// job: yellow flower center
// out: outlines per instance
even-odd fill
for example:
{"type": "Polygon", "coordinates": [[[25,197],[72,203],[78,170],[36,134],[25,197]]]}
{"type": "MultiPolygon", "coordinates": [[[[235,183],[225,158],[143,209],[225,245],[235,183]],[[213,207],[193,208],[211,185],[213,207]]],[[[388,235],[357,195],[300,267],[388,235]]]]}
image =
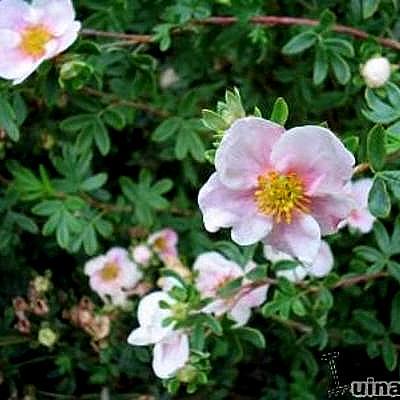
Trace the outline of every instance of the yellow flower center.
{"type": "Polygon", "coordinates": [[[166,250],[167,249],[167,245],[166,241],[164,237],[159,237],[154,241],[153,245],[156,251],[162,252],[166,250]]]}
{"type": "Polygon", "coordinates": [[[116,279],[119,274],[119,265],[113,262],[109,262],[104,265],[100,272],[101,276],[101,278],[105,281],[111,281],[116,279]]]}
{"type": "Polygon", "coordinates": [[[310,199],[305,193],[304,185],[300,178],[294,173],[290,173],[286,175],[282,175],[275,171],[272,171],[258,177],[258,186],[254,194],[256,203],[258,208],[261,213],[273,217],[278,224],[283,221],[287,223],[291,223],[293,215],[296,210],[308,213],[309,211],[310,199]]]}
{"type": "Polygon", "coordinates": [[[45,27],[41,25],[27,27],[22,34],[22,38],[20,46],[20,49],[26,54],[33,57],[40,57],[44,55],[45,51],[45,47],[52,37],[52,35],[45,27]]]}

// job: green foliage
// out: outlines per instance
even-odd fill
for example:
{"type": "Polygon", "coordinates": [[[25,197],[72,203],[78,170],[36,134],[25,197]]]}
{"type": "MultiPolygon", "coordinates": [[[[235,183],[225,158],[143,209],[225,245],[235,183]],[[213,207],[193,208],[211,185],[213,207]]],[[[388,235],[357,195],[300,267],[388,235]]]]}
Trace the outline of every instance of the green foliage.
{"type": "Polygon", "coordinates": [[[368,377],[376,371],[398,371],[398,347],[400,331],[400,160],[400,73],[394,66],[389,82],[377,89],[367,88],[359,70],[370,57],[381,54],[398,65],[398,50],[384,46],[377,38],[396,36],[400,22],[398,1],[361,0],[357,1],[167,0],[148,2],[137,0],[81,0],[73,2],[84,28],[75,44],[59,57],[47,61],[20,86],[2,80],[0,84],[0,303],[0,398],[101,398],[121,399],[148,396],[157,399],[325,399],[327,376],[319,360],[323,351],[349,351],[354,359],[368,357],[368,377]],[[285,127],[321,123],[333,130],[355,156],[357,164],[365,166],[354,177],[374,179],[367,204],[376,219],[372,233],[364,235],[346,227],[328,239],[335,257],[335,268],[323,280],[310,276],[298,283],[275,277],[276,271],[292,269],[298,261],[265,262],[261,245],[238,248],[225,233],[206,234],[198,207],[198,190],[214,170],[215,152],[226,130],[238,119],[250,115],[263,116],[285,127]],[[176,377],[160,382],[151,371],[151,349],[127,345],[126,338],[136,324],[137,295],[133,295],[125,311],[105,305],[90,288],[82,266],[90,259],[115,246],[129,247],[145,241],[150,233],[168,226],[178,231],[182,266],[191,267],[196,256],[205,251],[219,251],[245,268],[252,259],[257,267],[221,285],[217,294],[227,301],[236,296],[243,285],[269,285],[267,302],[254,311],[248,326],[236,327],[230,318],[187,312],[187,304],[199,309],[209,304],[193,288],[194,274],[185,281],[174,268],[168,269],[153,257],[146,272],[146,283],[155,285],[159,277],[176,279],[182,284],[171,293],[183,308],[181,318],[166,321],[191,332],[190,362],[176,377]],[[17,296],[32,297],[32,281],[38,276],[49,276],[51,270],[51,289],[44,294],[50,311],[41,317],[30,311],[31,333],[23,335],[15,327],[17,320],[11,303],[17,296]],[[90,297],[97,317],[111,315],[111,331],[105,340],[94,340],[92,335],[72,322],[71,313],[84,296],[90,297]],[[312,25],[283,22],[253,23],[256,16],[283,16],[316,20],[312,25]],[[37,341],[41,327],[53,329],[58,338],[54,346],[46,347],[37,341]],[[336,23],[366,32],[368,40],[354,36],[336,27],[336,23]],[[236,22],[211,18],[232,16],[236,22]],[[118,33],[139,35],[129,40],[118,33]]]}

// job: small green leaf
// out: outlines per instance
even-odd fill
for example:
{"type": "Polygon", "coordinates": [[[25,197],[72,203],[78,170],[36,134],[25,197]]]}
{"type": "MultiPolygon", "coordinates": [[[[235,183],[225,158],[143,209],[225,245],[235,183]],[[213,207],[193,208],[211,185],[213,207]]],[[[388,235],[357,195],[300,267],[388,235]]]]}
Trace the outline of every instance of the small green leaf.
{"type": "Polygon", "coordinates": [[[378,171],[384,168],[385,162],[386,153],[385,144],[385,129],[380,125],[375,125],[369,132],[367,138],[367,154],[370,165],[374,171],[378,171]]]}
{"type": "Polygon", "coordinates": [[[328,67],[329,67],[327,55],[325,48],[318,46],[316,49],[314,61],[313,74],[313,81],[315,85],[318,85],[322,83],[325,79],[327,75],[328,71],[328,67]]]}
{"type": "Polygon", "coordinates": [[[369,193],[368,202],[369,209],[373,215],[379,218],[383,218],[387,217],[390,213],[391,207],[391,201],[386,185],[382,178],[376,177],[373,183],[373,185],[369,193]]]}
{"type": "Polygon", "coordinates": [[[205,110],[202,110],[202,121],[205,126],[210,129],[214,131],[222,131],[226,130],[229,126],[227,123],[220,115],[213,111],[207,109],[203,109],[205,110]]]}
{"type": "Polygon", "coordinates": [[[18,141],[20,136],[19,130],[16,121],[16,116],[11,106],[4,96],[5,95],[0,95],[0,128],[4,129],[4,130],[10,138],[10,139],[14,141],[18,141]]]}
{"type": "Polygon", "coordinates": [[[392,333],[400,334],[400,292],[398,292],[393,298],[391,306],[391,321],[390,325],[392,333]]]}
{"type": "Polygon", "coordinates": [[[334,74],[336,78],[340,84],[344,85],[349,81],[351,77],[351,73],[349,65],[339,54],[331,52],[330,55],[330,62],[333,69],[334,74]]]}
{"type": "Polygon", "coordinates": [[[162,122],[156,129],[153,133],[152,136],[152,140],[156,142],[164,142],[179,131],[182,121],[183,120],[179,117],[171,117],[162,122]]]}
{"type": "Polygon", "coordinates": [[[100,173],[98,174],[93,176],[86,179],[81,183],[80,188],[81,190],[86,191],[92,191],[98,189],[103,186],[107,179],[107,174],[105,173],[100,173]]]}
{"type": "Polygon", "coordinates": [[[384,225],[379,221],[375,221],[373,229],[375,239],[380,249],[384,254],[388,255],[392,254],[391,253],[390,239],[387,231],[384,225]]]}
{"type": "Polygon", "coordinates": [[[242,328],[235,329],[235,331],[241,339],[248,342],[252,344],[256,347],[260,349],[265,349],[266,345],[265,339],[262,333],[258,330],[253,328],[247,327],[240,327],[242,328]]]}
{"type": "Polygon", "coordinates": [[[286,55],[291,55],[300,53],[305,50],[313,46],[316,42],[317,38],[317,34],[312,31],[306,31],[308,32],[303,32],[297,35],[290,39],[288,43],[282,48],[282,53],[286,55]]]}
{"type": "Polygon", "coordinates": [[[385,338],[382,345],[382,356],[386,367],[389,371],[393,371],[395,368],[397,364],[397,360],[398,356],[397,351],[394,345],[390,339],[388,338],[390,337],[385,337],[385,338]]]}
{"type": "Polygon", "coordinates": [[[363,18],[366,19],[371,17],[378,9],[380,2],[380,0],[362,0],[362,10],[363,18]]]}
{"type": "Polygon", "coordinates": [[[272,112],[271,113],[270,120],[279,124],[280,125],[284,126],[287,120],[289,113],[288,105],[287,104],[284,98],[280,97],[278,98],[277,98],[273,106],[272,112]]]}

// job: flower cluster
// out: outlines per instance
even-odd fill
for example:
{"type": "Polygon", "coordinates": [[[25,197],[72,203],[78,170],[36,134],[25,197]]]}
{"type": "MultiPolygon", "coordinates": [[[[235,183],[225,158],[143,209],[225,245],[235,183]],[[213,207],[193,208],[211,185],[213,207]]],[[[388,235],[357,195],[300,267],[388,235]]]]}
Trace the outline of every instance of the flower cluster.
{"type": "Polygon", "coordinates": [[[31,322],[29,316],[31,314],[41,317],[46,316],[49,312],[49,305],[46,297],[46,293],[50,288],[50,280],[49,276],[41,276],[37,275],[29,284],[27,295],[26,299],[22,297],[17,297],[13,299],[13,306],[15,315],[17,320],[16,329],[23,334],[31,334],[31,322]]]}

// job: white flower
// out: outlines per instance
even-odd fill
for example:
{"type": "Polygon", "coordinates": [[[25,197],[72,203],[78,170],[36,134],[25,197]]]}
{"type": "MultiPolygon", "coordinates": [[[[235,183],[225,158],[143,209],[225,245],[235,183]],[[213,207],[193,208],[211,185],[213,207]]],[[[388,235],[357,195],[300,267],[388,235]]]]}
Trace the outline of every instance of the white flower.
{"type": "Polygon", "coordinates": [[[126,290],[135,287],[142,277],[142,273],[134,262],[129,259],[128,253],[125,249],[114,247],[105,254],[92,259],[86,263],[84,268],[85,274],[89,276],[91,288],[106,302],[109,295],[112,303],[116,305],[123,305],[127,299],[127,295],[126,290]]]}
{"type": "Polygon", "coordinates": [[[139,327],[131,332],[128,338],[128,343],[137,346],[144,346],[154,344],[152,365],[155,373],[159,378],[166,379],[170,378],[176,375],[179,370],[184,367],[189,358],[189,340],[187,334],[180,330],[174,330],[173,325],[163,326],[163,321],[167,318],[173,315],[173,306],[178,303],[166,293],[161,291],[157,291],[145,296],[139,303],[137,316],[138,316],[139,327]],[[165,309],[160,307],[160,301],[170,304],[172,308],[165,309]]]}
{"type": "Polygon", "coordinates": [[[368,87],[373,88],[377,88],[381,87],[386,84],[390,77],[391,71],[391,67],[390,63],[388,59],[384,57],[375,57],[370,59],[362,66],[361,73],[368,87]]]}
{"type": "Polygon", "coordinates": [[[204,308],[202,312],[212,313],[218,316],[222,315],[226,313],[236,322],[236,326],[242,326],[246,324],[251,315],[251,308],[259,306],[266,300],[268,285],[263,285],[256,288],[246,285],[246,283],[251,283],[244,279],[242,283],[243,287],[236,292],[231,298],[223,298],[218,295],[218,290],[230,281],[242,277],[257,266],[252,262],[247,265],[244,270],[237,264],[227,259],[217,252],[208,252],[198,256],[194,264],[194,270],[199,272],[196,281],[196,286],[199,290],[203,298],[211,298],[214,300],[204,308]]]}
{"type": "MultiPolygon", "coordinates": [[[[278,270],[276,274],[279,277],[284,277],[293,282],[297,282],[303,280],[307,275],[318,278],[326,276],[332,270],[334,263],[333,255],[329,246],[325,241],[322,241],[316,258],[311,265],[305,265],[299,264],[292,269],[282,270],[278,270]]],[[[272,247],[267,245],[264,248],[264,254],[267,259],[274,263],[281,261],[294,261],[294,258],[287,254],[276,250],[272,247]]]]}

